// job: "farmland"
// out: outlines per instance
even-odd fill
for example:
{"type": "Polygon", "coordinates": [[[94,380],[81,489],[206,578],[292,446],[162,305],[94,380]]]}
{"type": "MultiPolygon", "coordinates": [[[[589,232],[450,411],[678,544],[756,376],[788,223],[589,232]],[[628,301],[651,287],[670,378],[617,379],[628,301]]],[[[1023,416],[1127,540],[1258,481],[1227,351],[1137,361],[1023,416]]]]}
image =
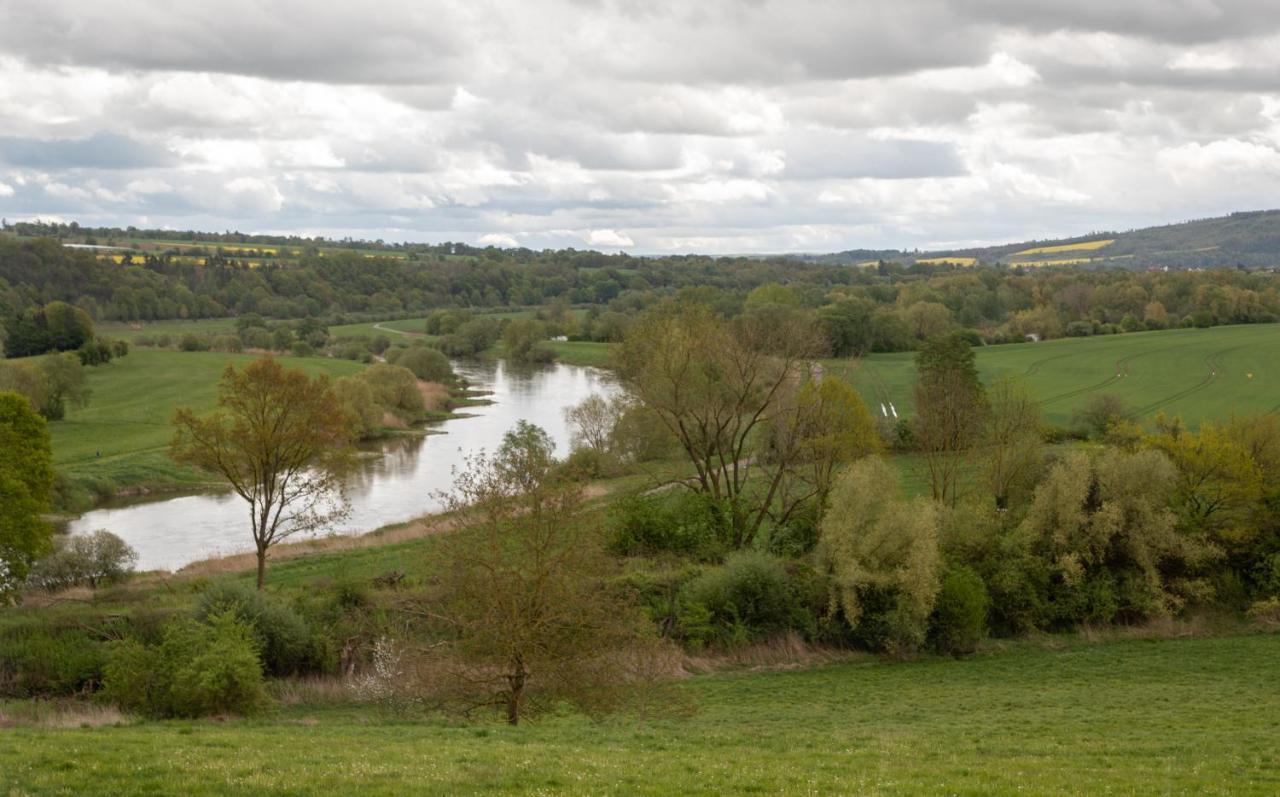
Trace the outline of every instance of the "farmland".
{"type": "Polygon", "coordinates": [[[981,794],[1056,793],[1274,794],[1280,780],[1280,762],[1274,749],[1280,692],[1260,687],[1259,674],[1270,670],[1280,652],[1280,637],[1273,635],[1154,642],[1122,641],[1096,645],[1019,643],[1001,651],[961,661],[933,658],[907,663],[855,662],[799,671],[733,672],[693,677],[679,687],[696,712],[687,717],[623,718],[597,723],[576,715],[551,717],[522,728],[447,724],[436,720],[380,715],[343,704],[295,705],[254,721],[152,723],[117,727],[7,730],[0,752],[0,784],[11,793],[123,794],[128,793],[244,794],[402,793],[781,794],[981,794]]]}
{"type": "MultiPolygon", "coordinates": [[[[987,381],[1004,376],[1023,377],[1042,402],[1047,419],[1056,424],[1069,424],[1072,415],[1090,396],[1101,393],[1116,393],[1143,420],[1149,421],[1159,412],[1182,417],[1189,424],[1275,410],[1280,401],[1280,325],[1250,325],[1199,330],[1188,329],[1081,338],[978,348],[976,359],[981,377],[987,381]]],[[[881,403],[892,402],[900,414],[911,411],[915,356],[910,353],[871,355],[860,360],[827,361],[831,371],[848,377],[878,415],[881,403]]]]}

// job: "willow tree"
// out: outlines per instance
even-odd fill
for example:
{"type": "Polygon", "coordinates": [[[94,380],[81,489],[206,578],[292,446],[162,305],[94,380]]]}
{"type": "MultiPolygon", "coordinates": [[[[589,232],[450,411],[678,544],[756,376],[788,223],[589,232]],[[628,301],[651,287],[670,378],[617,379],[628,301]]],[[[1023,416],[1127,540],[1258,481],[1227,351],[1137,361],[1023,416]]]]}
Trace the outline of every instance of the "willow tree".
{"type": "Polygon", "coordinates": [[[185,407],[174,415],[175,435],[170,447],[174,460],[220,475],[249,506],[250,527],[257,557],[257,588],[263,588],[268,550],[288,536],[321,528],[342,518],[348,510],[342,479],[354,424],[336,395],[327,376],[310,377],[301,369],[287,369],[269,357],[249,363],[242,371],[228,365],[219,384],[218,410],[201,418],[185,407]]]}
{"type": "Polygon", "coordinates": [[[738,548],[753,540],[766,519],[789,468],[776,466],[763,482],[751,476],[768,441],[767,431],[796,411],[795,388],[808,376],[810,360],[823,351],[823,339],[814,326],[796,313],[748,314],[732,322],[719,318],[705,305],[689,304],[658,308],[642,316],[630,329],[616,358],[622,378],[635,400],[655,414],[676,439],[696,473],[696,488],[724,511],[724,524],[731,544],[738,548]]]}

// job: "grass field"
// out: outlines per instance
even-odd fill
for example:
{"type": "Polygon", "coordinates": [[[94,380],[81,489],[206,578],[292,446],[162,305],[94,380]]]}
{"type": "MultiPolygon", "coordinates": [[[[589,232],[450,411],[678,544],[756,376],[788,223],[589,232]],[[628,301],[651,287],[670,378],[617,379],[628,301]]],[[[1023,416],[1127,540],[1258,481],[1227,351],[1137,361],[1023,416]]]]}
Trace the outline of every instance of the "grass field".
{"type": "MultiPolygon", "coordinates": [[[[984,381],[1005,375],[1023,377],[1042,402],[1047,418],[1056,424],[1069,424],[1073,413],[1092,395],[1111,392],[1122,397],[1146,421],[1162,410],[1193,425],[1238,414],[1254,414],[1280,409],[1280,325],[1254,325],[1148,332],[987,347],[976,350],[977,365],[984,381]]],[[[914,353],[898,353],[825,363],[833,372],[849,378],[877,415],[882,404],[893,403],[900,415],[911,410],[914,373],[914,353]]]]}
{"type": "Polygon", "coordinates": [[[133,341],[142,336],[154,337],[167,334],[175,340],[185,334],[214,334],[233,333],[235,328],[235,318],[219,318],[214,319],[182,320],[168,320],[130,324],[119,322],[100,322],[95,324],[95,332],[107,338],[133,341]]]}
{"type": "MultiPolygon", "coordinates": [[[[174,469],[165,452],[173,431],[170,422],[175,407],[190,406],[202,411],[214,408],[217,383],[227,364],[243,365],[255,359],[255,355],[135,349],[126,357],[87,371],[93,395],[87,408],[69,411],[67,419],[50,424],[55,465],[68,474],[104,478],[123,484],[139,483],[157,475],[172,475],[174,469]]],[[[312,372],[340,376],[358,371],[362,366],[354,362],[332,359],[283,357],[280,361],[291,366],[300,366],[312,372]]]]}
{"type": "Polygon", "coordinates": [[[799,671],[744,672],[694,677],[680,686],[696,710],[691,716],[594,722],[571,714],[518,727],[397,719],[350,707],[286,708],[260,720],[150,723],[99,728],[7,729],[0,750],[0,786],[7,794],[440,794],[928,794],[1068,794],[1265,795],[1280,792],[1280,693],[1272,682],[1280,635],[1150,642],[1068,643],[1058,650],[1031,643],[961,661],[928,659],[916,662],[843,664],[799,671]]]}

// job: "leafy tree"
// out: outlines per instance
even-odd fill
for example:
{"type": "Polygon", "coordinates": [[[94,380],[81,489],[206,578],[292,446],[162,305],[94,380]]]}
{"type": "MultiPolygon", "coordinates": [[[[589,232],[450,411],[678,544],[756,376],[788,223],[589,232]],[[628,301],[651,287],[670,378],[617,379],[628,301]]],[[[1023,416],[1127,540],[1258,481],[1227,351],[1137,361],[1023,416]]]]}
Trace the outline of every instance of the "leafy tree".
{"type": "Polygon", "coordinates": [[[367,368],[357,376],[369,386],[378,405],[388,412],[406,422],[420,418],[425,409],[425,404],[414,373],[402,366],[379,363],[367,368]]]}
{"type": "Polygon", "coordinates": [[[923,453],[930,475],[933,500],[954,505],[958,494],[958,479],[965,466],[965,457],[979,441],[984,426],[987,407],[985,392],[977,374],[973,351],[969,343],[958,334],[927,341],[916,356],[917,374],[915,397],[914,437],[923,453]]]}
{"type": "Polygon", "coordinates": [[[137,552],[118,536],[105,530],[98,530],[88,535],[72,535],[63,540],[52,555],[38,561],[29,576],[29,582],[49,590],[57,590],[79,585],[94,587],[125,581],[132,574],[137,558],[137,552]]]}
{"type": "Polygon", "coordinates": [[[395,361],[395,365],[408,369],[419,379],[432,382],[447,383],[454,381],[455,377],[452,367],[447,357],[439,350],[425,346],[414,346],[404,351],[395,361]]]}
{"type": "Polygon", "coordinates": [[[52,529],[42,516],[50,509],[54,479],[50,439],[45,421],[33,409],[25,398],[11,392],[0,392],[0,563],[6,574],[5,580],[10,589],[0,589],[0,602],[12,598],[15,586],[25,579],[32,562],[50,549],[52,529]]]}
{"type": "Polygon", "coordinates": [[[252,536],[257,557],[257,587],[263,587],[268,550],[275,544],[293,534],[318,529],[340,518],[347,511],[342,480],[345,448],[351,439],[351,423],[326,376],[312,378],[299,369],[286,369],[270,357],[252,362],[241,371],[229,365],[219,383],[219,411],[201,418],[188,409],[179,409],[174,415],[175,435],[170,448],[175,460],[221,475],[249,506],[252,536]]]}
{"type": "Polygon", "coordinates": [[[1112,393],[1092,394],[1075,414],[1075,419],[1084,426],[1096,438],[1103,438],[1113,425],[1134,421],[1134,416],[1122,397],[1112,393]]]}
{"type": "Polygon", "coordinates": [[[1119,617],[1141,618],[1177,612],[1188,600],[1206,597],[1209,591],[1203,568],[1221,554],[1218,548],[1200,537],[1179,531],[1177,517],[1168,507],[1178,488],[1178,473],[1167,457],[1156,450],[1130,454],[1108,450],[1096,458],[1074,451],[1052,468],[1038,490],[1018,533],[1029,551],[1044,567],[1049,576],[1049,622],[1061,625],[1089,620],[1109,622],[1119,617]]]}
{"type": "Polygon", "coordinates": [[[539,363],[553,361],[555,354],[545,343],[548,338],[547,329],[541,322],[531,319],[514,319],[507,324],[502,335],[505,356],[513,362],[528,363],[539,363]]]}
{"type": "Polygon", "coordinates": [[[501,705],[510,724],[517,724],[527,711],[562,699],[592,712],[612,708],[649,677],[639,665],[655,650],[652,627],[624,596],[603,586],[612,569],[589,526],[580,518],[581,488],[558,477],[550,439],[543,430],[521,421],[493,456],[477,455],[456,478],[447,506],[475,518],[475,529],[442,540],[442,597],[423,611],[449,632],[447,645],[437,651],[457,677],[451,682],[460,705],[501,705]]]}
{"type": "Polygon", "coordinates": [[[827,512],[823,517],[816,556],[820,569],[830,577],[832,604],[855,631],[871,620],[884,627],[873,642],[895,650],[914,650],[923,643],[939,586],[939,522],[936,505],[924,499],[902,500],[895,471],[879,457],[869,457],[850,466],[837,479],[827,512]]]}
{"type": "Polygon", "coordinates": [[[65,417],[66,407],[82,408],[88,404],[93,391],[88,384],[87,376],[79,359],[75,354],[67,352],[44,357],[39,362],[39,366],[44,376],[45,391],[40,413],[50,420],[60,420],[65,417]]]}
{"type": "Polygon", "coordinates": [[[1256,533],[1254,510],[1262,499],[1264,485],[1262,468],[1228,426],[1210,423],[1204,425],[1195,433],[1186,430],[1177,419],[1171,420],[1161,414],[1156,421],[1157,433],[1149,439],[1149,444],[1166,455],[1177,470],[1175,498],[1184,528],[1190,532],[1213,540],[1222,546],[1237,547],[1256,533]]]}

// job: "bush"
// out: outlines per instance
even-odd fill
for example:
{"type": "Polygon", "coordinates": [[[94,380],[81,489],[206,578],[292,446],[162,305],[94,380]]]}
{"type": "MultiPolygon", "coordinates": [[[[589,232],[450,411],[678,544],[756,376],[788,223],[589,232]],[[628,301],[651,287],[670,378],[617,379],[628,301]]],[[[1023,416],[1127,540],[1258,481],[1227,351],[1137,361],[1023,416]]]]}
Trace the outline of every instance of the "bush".
{"type": "Polygon", "coordinates": [[[266,702],[262,668],[250,628],[239,622],[231,611],[210,618],[208,625],[185,619],[166,625],[162,641],[155,647],[133,640],[114,643],[105,668],[103,697],[123,709],[153,717],[195,717],[229,713],[247,715],[257,712],[266,702]]]}
{"type": "Polygon", "coordinates": [[[314,672],[320,669],[320,657],[317,652],[308,623],[288,605],[249,588],[230,583],[220,583],[210,588],[201,595],[196,614],[197,619],[208,622],[221,615],[229,613],[240,623],[250,630],[266,674],[276,677],[314,672]]]}
{"type": "Polygon", "coordinates": [[[29,576],[29,583],[51,591],[81,585],[93,587],[121,582],[131,576],[137,560],[137,553],[119,537],[105,530],[98,530],[88,535],[67,537],[62,540],[54,553],[38,562],[29,576]]]}
{"type": "Polygon", "coordinates": [[[739,551],[730,555],[722,566],[710,569],[688,583],[682,591],[679,622],[686,641],[695,647],[711,644],[732,647],[792,630],[800,630],[811,636],[814,618],[805,609],[791,584],[784,563],[771,555],[754,551],[739,551]]]}
{"type": "Polygon", "coordinates": [[[105,658],[103,646],[94,639],[86,628],[62,623],[42,621],[40,626],[26,625],[8,629],[0,637],[0,695],[19,698],[68,696],[92,690],[101,681],[105,658]]]}
{"type": "Polygon", "coordinates": [[[716,553],[718,524],[711,503],[701,494],[682,491],[676,494],[661,494],[628,496],[620,499],[611,507],[611,521],[605,546],[612,552],[622,556],[652,554],[664,552],[710,556],[716,553]]]}
{"type": "Polygon", "coordinates": [[[966,566],[949,570],[943,579],[930,622],[929,636],[931,645],[937,652],[958,656],[973,652],[987,632],[987,617],[990,601],[984,582],[976,572],[966,566]]]}
{"type": "Polygon", "coordinates": [[[209,343],[204,337],[189,333],[182,336],[178,345],[180,350],[187,352],[192,352],[207,351],[209,348],[209,343]]]}
{"type": "Polygon", "coordinates": [[[416,346],[407,350],[396,359],[394,364],[407,369],[413,373],[418,379],[433,382],[447,383],[454,380],[454,373],[448,358],[439,350],[422,346],[416,346]]]}

